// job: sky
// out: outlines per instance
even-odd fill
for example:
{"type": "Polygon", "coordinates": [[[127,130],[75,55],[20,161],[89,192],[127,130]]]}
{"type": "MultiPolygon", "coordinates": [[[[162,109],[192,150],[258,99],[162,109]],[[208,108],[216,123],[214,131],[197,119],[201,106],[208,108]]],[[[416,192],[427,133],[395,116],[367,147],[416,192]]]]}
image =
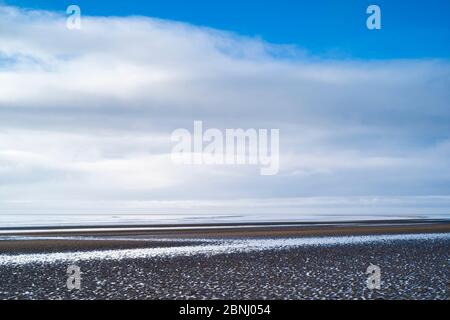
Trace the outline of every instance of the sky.
{"type": "Polygon", "coordinates": [[[328,58],[353,59],[393,59],[416,58],[448,58],[450,54],[450,33],[448,19],[450,8],[450,2],[446,0],[412,1],[401,0],[397,1],[383,0],[375,1],[367,0],[347,1],[325,0],[312,1],[284,0],[275,1],[243,0],[214,1],[204,0],[154,0],[148,1],[130,0],[126,1],[92,0],[65,1],[57,0],[21,0],[5,2],[9,4],[29,8],[51,10],[62,13],[69,4],[78,4],[85,15],[106,16],[121,16],[140,15],[188,23],[198,26],[230,31],[241,35],[262,39],[270,43],[295,45],[312,54],[328,58]],[[365,24],[366,17],[365,12],[369,4],[378,4],[382,9],[382,18],[383,28],[378,32],[369,32],[365,24]]]}
{"type": "Polygon", "coordinates": [[[367,214],[390,216],[433,213],[450,216],[450,63],[450,24],[447,16],[450,8],[449,1],[378,1],[381,11],[381,30],[368,30],[366,25],[368,1],[227,1],[128,1],[7,1],[0,2],[0,213],[17,215],[31,212],[50,213],[182,213],[271,214],[271,220],[284,213],[301,216],[329,213],[367,214]],[[205,166],[177,165],[171,162],[171,133],[178,128],[192,129],[194,120],[201,120],[208,128],[275,128],[280,130],[280,172],[273,176],[261,176],[255,166],[205,166]],[[65,9],[70,3],[81,7],[81,30],[67,29],[65,9]]]}

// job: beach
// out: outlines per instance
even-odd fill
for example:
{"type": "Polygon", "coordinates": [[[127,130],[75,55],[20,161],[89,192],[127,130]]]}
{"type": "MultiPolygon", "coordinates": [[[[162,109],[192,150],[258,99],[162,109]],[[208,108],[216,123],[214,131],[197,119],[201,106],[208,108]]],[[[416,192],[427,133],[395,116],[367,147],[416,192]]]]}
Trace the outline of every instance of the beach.
{"type": "Polygon", "coordinates": [[[275,223],[167,226],[139,226],[48,228],[25,228],[18,230],[6,229],[0,230],[0,299],[190,299],[194,300],[209,299],[282,299],[449,299],[450,222],[445,220],[402,220],[329,223],[275,223]],[[80,289],[69,290],[67,286],[67,267],[75,264],[81,271],[80,289]],[[370,289],[367,284],[368,278],[367,267],[377,265],[381,271],[381,284],[379,289],[370,289]]]}

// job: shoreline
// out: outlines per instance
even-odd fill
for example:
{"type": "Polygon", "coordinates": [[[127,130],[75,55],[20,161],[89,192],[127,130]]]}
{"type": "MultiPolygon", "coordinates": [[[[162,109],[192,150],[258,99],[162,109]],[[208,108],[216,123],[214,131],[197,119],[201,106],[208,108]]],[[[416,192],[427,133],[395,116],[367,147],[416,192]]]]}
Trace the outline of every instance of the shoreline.
{"type": "Polygon", "coordinates": [[[167,247],[174,247],[192,244],[193,240],[198,242],[204,239],[216,239],[220,240],[233,239],[307,238],[312,237],[335,237],[344,236],[440,233],[450,233],[450,220],[417,220],[385,221],[366,222],[354,221],[339,223],[271,223],[247,224],[195,225],[136,227],[127,226],[79,228],[81,227],[67,228],[4,230],[0,234],[0,252],[9,254],[22,253],[42,253],[53,252],[101,250],[167,247]]]}
{"type": "Polygon", "coordinates": [[[293,221],[259,222],[228,223],[170,224],[146,224],[86,225],[36,226],[6,227],[0,227],[0,236],[29,235],[27,236],[40,235],[91,235],[104,234],[117,235],[125,233],[141,233],[154,234],[158,235],[162,233],[172,234],[197,232],[195,233],[209,232],[226,233],[231,230],[238,230],[251,233],[252,230],[286,230],[291,229],[317,231],[328,228],[342,229],[349,228],[355,231],[364,228],[386,228],[387,230],[391,228],[405,228],[406,230],[423,229],[427,226],[432,226],[432,228],[439,228],[450,229],[450,219],[397,219],[389,220],[385,219],[383,220],[363,220],[333,221],[320,221],[314,222],[310,221],[302,222],[293,221]]]}

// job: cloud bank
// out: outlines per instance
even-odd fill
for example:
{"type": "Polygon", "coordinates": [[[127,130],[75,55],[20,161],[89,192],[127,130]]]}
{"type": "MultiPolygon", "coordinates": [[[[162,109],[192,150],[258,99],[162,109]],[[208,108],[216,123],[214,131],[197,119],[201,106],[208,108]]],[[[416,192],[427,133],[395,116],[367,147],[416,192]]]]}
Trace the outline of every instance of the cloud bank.
{"type": "MultiPolygon", "coordinates": [[[[0,6],[0,212],[17,212],[21,210],[84,210],[78,203],[97,212],[109,208],[137,209],[148,212],[159,211],[161,202],[179,212],[202,206],[216,212],[229,211],[230,202],[243,205],[231,207],[236,213],[255,206],[261,210],[300,212],[305,199],[340,199],[358,206],[375,197],[387,203],[391,201],[418,206],[421,202],[433,207],[430,196],[448,196],[450,191],[450,63],[446,60],[384,60],[380,61],[326,60],[308,55],[306,51],[290,46],[278,46],[226,32],[144,17],[83,17],[81,30],[67,30],[65,16],[55,13],[0,6]],[[212,128],[280,128],[280,172],[277,176],[261,177],[257,166],[178,166],[170,161],[172,131],[178,128],[191,128],[195,119],[212,128]],[[265,203],[271,198],[271,206],[256,205],[265,203]]],[[[438,212],[448,212],[448,202],[444,201],[438,212]]],[[[320,211],[332,210],[327,204],[320,211]]],[[[339,202],[331,207],[339,208],[339,202]]]]}

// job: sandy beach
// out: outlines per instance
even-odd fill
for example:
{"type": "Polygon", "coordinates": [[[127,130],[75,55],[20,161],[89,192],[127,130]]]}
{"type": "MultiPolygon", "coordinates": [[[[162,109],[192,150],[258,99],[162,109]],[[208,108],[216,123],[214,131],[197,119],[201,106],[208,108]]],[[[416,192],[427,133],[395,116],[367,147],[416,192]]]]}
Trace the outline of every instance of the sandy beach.
{"type": "Polygon", "coordinates": [[[132,226],[83,228],[79,227],[66,228],[0,229],[0,299],[246,299],[449,299],[450,222],[445,220],[405,220],[332,223],[271,223],[240,225],[132,226]],[[70,290],[66,287],[68,265],[81,267],[81,290],[70,290]],[[367,267],[372,264],[381,268],[381,287],[378,291],[367,288],[367,267]]]}

